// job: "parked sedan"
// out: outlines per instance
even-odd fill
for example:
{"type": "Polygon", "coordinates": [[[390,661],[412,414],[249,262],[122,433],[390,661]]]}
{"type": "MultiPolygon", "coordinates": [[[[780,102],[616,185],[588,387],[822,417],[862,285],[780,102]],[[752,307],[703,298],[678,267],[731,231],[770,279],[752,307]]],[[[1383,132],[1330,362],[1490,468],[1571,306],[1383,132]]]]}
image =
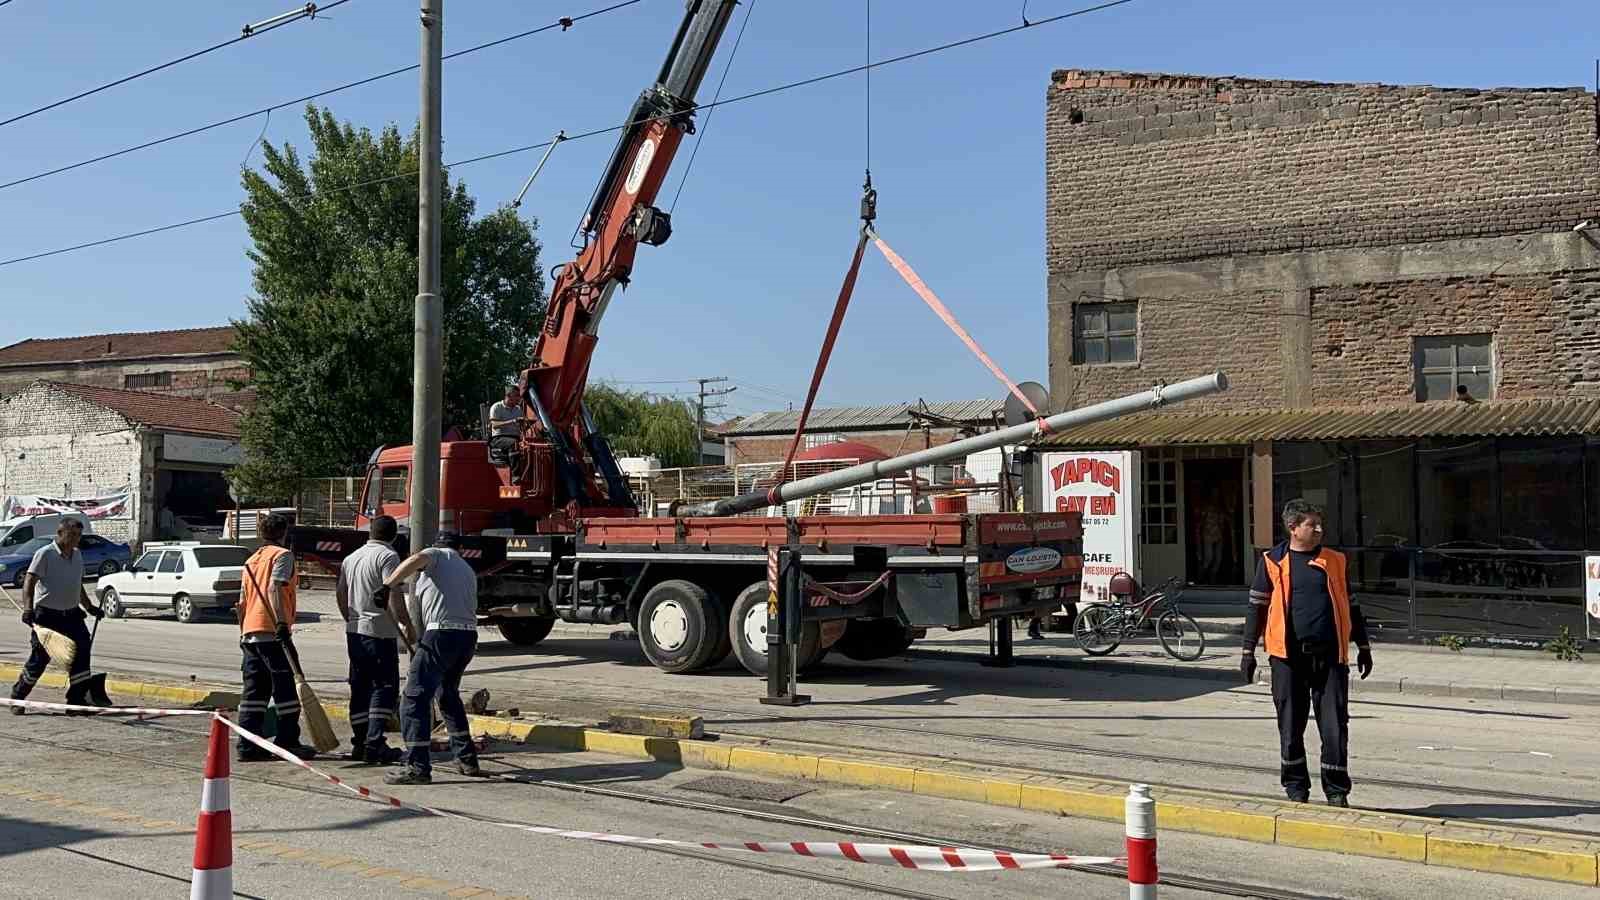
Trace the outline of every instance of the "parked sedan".
{"type": "Polygon", "coordinates": [[[250,555],[250,549],[227,544],[211,545],[184,542],[175,544],[147,543],[145,551],[131,568],[98,579],[96,592],[109,617],[122,617],[128,609],[145,608],[171,609],[179,622],[191,623],[206,611],[225,611],[233,609],[238,602],[244,563],[250,555]]]}
{"type": "MultiPolygon", "coordinates": [[[[81,537],[79,548],[83,555],[86,578],[93,578],[117,572],[127,566],[131,560],[131,550],[128,544],[112,542],[98,535],[86,534],[81,537]]],[[[16,546],[7,548],[0,556],[0,583],[19,588],[35,553],[51,541],[53,537],[38,537],[16,546]]]]}

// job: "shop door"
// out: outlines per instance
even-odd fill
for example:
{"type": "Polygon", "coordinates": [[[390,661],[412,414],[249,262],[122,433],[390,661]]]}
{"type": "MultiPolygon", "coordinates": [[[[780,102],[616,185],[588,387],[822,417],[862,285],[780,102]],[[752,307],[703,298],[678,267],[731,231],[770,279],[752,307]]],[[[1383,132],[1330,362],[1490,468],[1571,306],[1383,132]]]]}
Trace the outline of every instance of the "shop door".
{"type": "Polygon", "coordinates": [[[1186,547],[1186,579],[1198,585],[1221,586],[1237,586],[1245,583],[1242,540],[1244,515],[1244,459],[1190,459],[1183,462],[1186,547]]]}

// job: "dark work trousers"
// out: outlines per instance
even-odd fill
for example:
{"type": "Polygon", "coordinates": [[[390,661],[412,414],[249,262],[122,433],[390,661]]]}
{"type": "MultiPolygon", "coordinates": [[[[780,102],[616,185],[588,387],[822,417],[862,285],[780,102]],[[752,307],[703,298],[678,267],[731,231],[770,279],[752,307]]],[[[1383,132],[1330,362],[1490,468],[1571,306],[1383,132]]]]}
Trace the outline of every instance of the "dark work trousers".
{"type": "Polygon", "coordinates": [[[352,729],[352,747],[367,754],[380,754],[386,749],[385,726],[389,716],[395,712],[398,696],[398,641],[394,638],[383,638],[347,633],[350,696],[349,719],[352,729]]]}
{"type": "Polygon", "coordinates": [[[437,693],[439,707],[447,725],[451,750],[458,762],[476,761],[476,751],[471,742],[469,721],[459,692],[461,679],[474,654],[477,640],[476,630],[449,630],[437,629],[424,632],[413,653],[401,710],[402,731],[405,741],[409,768],[423,773],[431,772],[430,748],[432,728],[431,702],[437,693]]]}
{"type": "MultiPolygon", "coordinates": [[[[34,610],[34,624],[57,632],[75,642],[76,650],[69,671],[69,684],[66,696],[67,704],[81,704],[87,699],[88,683],[91,678],[91,639],[86,623],[87,615],[80,606],[69,610],[59,610],[36,606],[34,610]]],[[[30,628],[30,654],[11,692],[12,699],[24,700],[45,672],[50,660],[49,654],[30,628]]]]}
{"type": "MultiPolygon", "coordinates": [[[[245,729],[257,735],[262,734],[269,699],[276,709],[276,745],[294,752],[300,745],[300,706],[286,650],[278,640],[264,642],[242,643],[243,690],[239,710],[239,724],[245,729]]],[[[237,750],[243,755],[259,755],[266,752],[240,738],[237,750]]]]}
{"type": "Polygon", "coordinates": [[[1311,784],[1306,758],[1304,734],[1309,714],[1315,712],[1321,743],[1321,774],[1324,793],[1330,797],[1348,795],[1352,786],[1348,770],[1348,665],[1338,664],[1332,650],[1313,655],[1295,654],[1288,660],[1271,656],[1272,690],[1280,736],[1281,783],[1288,795],[1309,795],[1311,784]]]}

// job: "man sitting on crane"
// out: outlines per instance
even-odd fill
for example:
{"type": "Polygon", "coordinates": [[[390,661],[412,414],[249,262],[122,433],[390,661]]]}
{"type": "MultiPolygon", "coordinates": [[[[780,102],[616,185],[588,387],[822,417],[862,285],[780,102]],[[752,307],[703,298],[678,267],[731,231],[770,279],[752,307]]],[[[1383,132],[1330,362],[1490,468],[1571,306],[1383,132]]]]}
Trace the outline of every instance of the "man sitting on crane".
{"type": "Polygon", "coordinates": [[[489,415],[490,427],[489,449],[491,461],[498,465],[511,466],[520,439],[522,411],[521,391],[515,383],[507,387],[503,400],[492,404],[489,415]]]}

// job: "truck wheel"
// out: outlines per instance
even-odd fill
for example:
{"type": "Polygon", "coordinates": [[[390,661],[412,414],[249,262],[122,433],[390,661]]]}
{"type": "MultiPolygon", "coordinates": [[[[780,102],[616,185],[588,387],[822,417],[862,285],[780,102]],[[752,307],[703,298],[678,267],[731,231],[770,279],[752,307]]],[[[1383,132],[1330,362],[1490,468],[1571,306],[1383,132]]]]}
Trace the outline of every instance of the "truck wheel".
{"type": "Polygon", "coordinates": [[[893,657],[905,652],[916,639],[915,633],[893,619],[855,619],[850,621],[844,636],[835,644],[835,648],[853,661],[870,661],[893,657]]]}
{"type": "Polygon", "coordinates": [[[729,625],[731,613],[732,600],[723,594],[715,593],[711,595],[716,619],[711,624],[712,632],[717,638],[715,646],[700,668],[706,669],[714,668],[725,660],[732,651],[733,642],[729,625]]]}
{"type": "Polygon", "coordinates": [[[550,633],[556,620],[552,618],[540,617],[520,617],[498,621],[497,627],[504,639],[518,647],[530,647],[536,645],[550,633]]]}
{"type": "Polygon", "coordinates": [[[716,605],[704,589],[688,580],[674,579],[661,582],[647,592],[640,606],[637,623],[638,638],[645,655],[656,667],[670,673],[683,673],[702,667],[715,650],[719,639],[711,628],[719,619],[716,605]]]}
{"type": "MultiPolygon", "coordinates": [[[[733,606],[728,627],[734,653],[741,664],[752,674],[765,675],[767,671],[767,615],[766,608],[768,589],[766,582],[762,581],[745,588],[738,596],[733,606]]],[[[820,628],[816,622],[804,622],[801,628],[801,637],[798,649],[799,669],[815,664],[827,650],[821,648],[820,628]]]]}

